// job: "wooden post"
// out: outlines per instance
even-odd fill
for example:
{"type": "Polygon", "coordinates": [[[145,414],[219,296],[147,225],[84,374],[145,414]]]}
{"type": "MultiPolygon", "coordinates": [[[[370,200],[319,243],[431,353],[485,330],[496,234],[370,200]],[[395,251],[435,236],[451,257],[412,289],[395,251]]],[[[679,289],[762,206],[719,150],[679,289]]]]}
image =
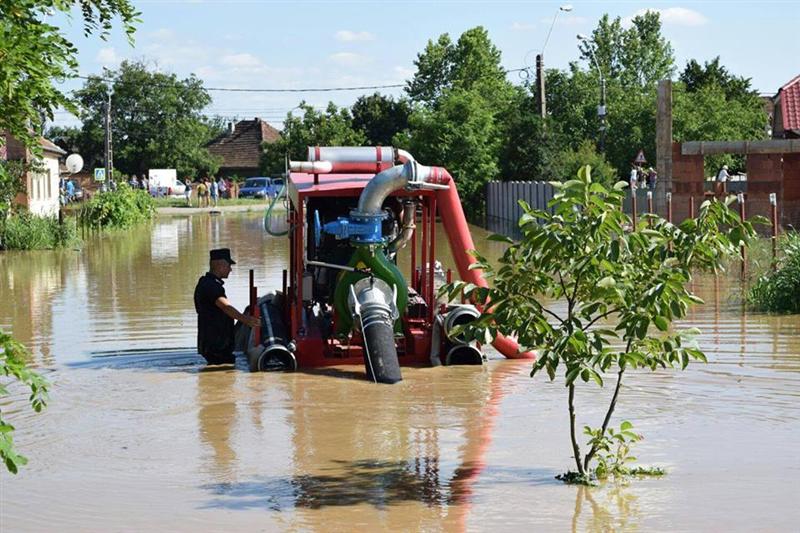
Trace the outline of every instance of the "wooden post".
{"type": "Polygon", "coordinates": [[[653,192],[651,191],[647,191],[647,198],[648,212],[649,214],[653,214],[653,192]]]}
{"type": "Polygon", "coordinates": [[[690,218],[695,218],[695,201],[693,196],[689,198],[689,204],[690,218]]]}
{"type": "MultiPolygon", "coordinates": [[[[743,244],[740,249],[741,251],[741,269],[740,274],[743,281],[746,277],[746,249],[743,244]]],[[[743,193],[738,193],[737,197],[739,205],[739,212],[740,218],[743,222],[745,219],[745,198],[743,193]]]]}
{"type": "Polygon", "coordinates": [[[635,189],[631,189],[631,193],[632,193],[631,197],[632,213],[632,223],[633,231],[636,231],[637,225],[637,208],[638,210],[637,201],[637,195],[635,189]]]}
{"type": "Polygon", "coordinates": [[[663,212],[666,195],[670,195],[673,191],[672,174],[673,167],[672,154],[673,130],[672,109],[672,80],[659,80],[657,87],[656,143],[656,169],[658,177],[656,188],[656,208],[659,213],[663,212]]]}
{"type": "Polygon", "coordinates": [[[770,193],[769,198],[771,206],[772,232],[772,266],[773,270],[777,270],[777,253],[778,231],[779,231],[778,224],[778,220],[777,197],[776,193],[770,193]]]}
{"type": "Polygon", "coordinates": [[[671,191],[666,193],[667,213],[667,221],[671,223],[672,223],[672,219],[673,215],[672,210],[672,195],[671,191]]]}

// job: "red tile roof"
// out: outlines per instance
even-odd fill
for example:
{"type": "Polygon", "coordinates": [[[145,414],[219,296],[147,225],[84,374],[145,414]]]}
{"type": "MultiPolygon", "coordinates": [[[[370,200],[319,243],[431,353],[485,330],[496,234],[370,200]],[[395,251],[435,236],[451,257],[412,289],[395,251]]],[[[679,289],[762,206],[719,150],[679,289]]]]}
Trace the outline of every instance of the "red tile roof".
{"type": "Polygon", "coordinates": [[[800,130],[800,74],[780,89],[780,103],[782,118],[782,125],[785,130],[800,130]]]}
{"type": "Polygon", "coordinates": [[[275,142],[280,136],[279,131],[258,117],[253,120],[244,120],[237,123],[232,134],[226,134],[218,138],[208,145],[208,150],[214,155],[221,156],[224,160],[220,169],[231,168],[252,168],[257,169],[260,165],[260,161],[263,151],[261,147],[262,142],[275,142]]]}

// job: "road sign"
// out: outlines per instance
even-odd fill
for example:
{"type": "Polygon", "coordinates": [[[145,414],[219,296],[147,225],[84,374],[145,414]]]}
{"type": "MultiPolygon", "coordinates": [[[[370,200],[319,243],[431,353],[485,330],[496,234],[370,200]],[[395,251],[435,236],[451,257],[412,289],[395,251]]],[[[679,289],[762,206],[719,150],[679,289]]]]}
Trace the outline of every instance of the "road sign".
{"type": "Polygon", "coordinates": [[[634,163],[639,164],[645,164],[647,161],[644,155],[643,150],[639,150],[639,151],[634,161],[634,163]]]}
{"type": "Polygon", "coordinates": [[[94,171],[94,180],[97,181],[102,182],[106,180],[106,172],[105,168],[95,168],[94,171]]]}

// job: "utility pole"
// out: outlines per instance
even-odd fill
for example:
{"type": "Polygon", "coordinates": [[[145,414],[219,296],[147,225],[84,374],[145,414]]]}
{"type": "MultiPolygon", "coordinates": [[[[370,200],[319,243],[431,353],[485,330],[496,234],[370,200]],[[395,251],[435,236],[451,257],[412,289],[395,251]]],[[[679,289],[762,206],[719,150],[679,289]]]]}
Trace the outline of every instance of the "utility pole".
{"type": "Polygon", "coordinates": [[[107,100],[105,106],[104,126],[105,128],[105,141],[104,145],[105,157],[105,163],[106,185],[109,187],[112,179],[113,163],[113,150],[111,124],[111,92],[109,91],[107,96],[107,100]]]}
{"type": "Polygon", "coordinates": [[[537,110],[541,118],[546,118],[546,103],[545,80],[544,71],[543,54],[538,54],[536,57],[536,102],[537,110]]]}

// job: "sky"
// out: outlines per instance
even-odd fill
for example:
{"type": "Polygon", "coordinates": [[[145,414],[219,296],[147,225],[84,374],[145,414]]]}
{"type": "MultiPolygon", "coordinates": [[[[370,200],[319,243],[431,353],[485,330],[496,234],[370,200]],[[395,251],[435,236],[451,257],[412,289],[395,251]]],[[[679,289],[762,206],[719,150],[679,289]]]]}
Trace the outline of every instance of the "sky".
{"type": "MultiPolygon", "coordinates": [[[[80,75],[101,74],[103,67],[116,68],[122,60],[141,60],[160,71],[176,73],[181,79],[195,73],[207,88],[280,89],[331,88],[402,84],[414,74],[414,61],[428,41],[448,32],[455,41],[463,31],[482,24],[502,54],[502,65],[510,70],[533,66],[552,25],[552,32],[544,53],[546,68],[562,68],[579,59],[577,33],[590,34],[603,14],[621,18],[625,25],[635,15],[651,9],[661,12],[662,32],[674,48],[678,73],[690,58],[703,62],[718,56],[731,73],[751,78],[753,88],[764,94],[774,94],[778,88],[800,73],[800,0],[640,2],[572,1],[569,13],[558,9],[567,3],[531,0],[491,1],[371,1],[169,0],[133,0],[143,19],[137,28],[134,47],[130,46],[118,25],[107,41],[83,36],[80,14],[53,16],[53,20],[79,48],[80,75]]],[[[263,118],[280,129],[284,117],[303,100],[318,108],[331,101],[340,106],[351,105],[358,97],[376,90],[287,93],[230,92],[210,90],[213,102],[203,113],[222,116],[229,120],[263,118]]],[[[55,126],[79,125],[79,121],[64,111],[56,112],[55,126]]],[[[67,80],[61,87],[69,91],[81,86],[82,80],[67,80]]],[[[399,97],[403,88],[384,88],[379,92],[399,97]]],[[[522,84],[524,72],[511,72],[508,79],[522,84]]]]}

